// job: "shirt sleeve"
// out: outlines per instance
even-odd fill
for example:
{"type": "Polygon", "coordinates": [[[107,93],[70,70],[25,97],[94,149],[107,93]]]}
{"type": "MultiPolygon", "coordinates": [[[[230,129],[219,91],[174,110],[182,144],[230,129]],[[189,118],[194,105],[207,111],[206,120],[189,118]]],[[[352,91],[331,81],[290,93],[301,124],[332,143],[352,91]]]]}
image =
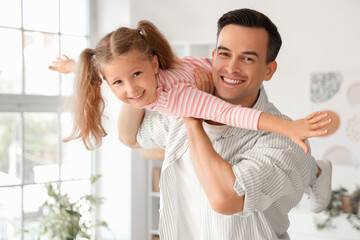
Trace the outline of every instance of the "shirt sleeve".
{"type": "Polygon", "coordinates": [[[239,157],[243,159],[237,164],[233,165],[233,171],[236,177],[234,186],[234,190],[241,196],[245,195],[245,199],[243,211],[264,211],[275,201],[284,196],[288,196],[296,202],[303,193],[309,182],[310,172],[310,168],[311,154],[305,154],[303,150],[290,140],[285,137],[278,134],[271,133],[266,136],[259,139],[253,148],[243,153],[239,157]]]}
{"type": "Polygon", "coordinates": [[[168,91],[158,91],[158,99],[152,104],[147,106],[146,108],[154,111],[157,111],[163,114],[171,116],[184,117],[192,117],[210,120],[232,126],[254,130],[258,130],[258,123],[261,111],[255,109],[242,107],[239,105],[233,105],[219,98],[204,92],[191,85],[180,84],[175,86],[168,91]]]}
{"type": "Polygon", "coordinates": [[[150,149],[155,148],[159,148],[166,149],[166,141],[168,133],[169,125],[169,117],[162,115],[157,112],[151,111],[146,110],[143,120],[137,134],[137,141],[142,148],[150,149]]]}

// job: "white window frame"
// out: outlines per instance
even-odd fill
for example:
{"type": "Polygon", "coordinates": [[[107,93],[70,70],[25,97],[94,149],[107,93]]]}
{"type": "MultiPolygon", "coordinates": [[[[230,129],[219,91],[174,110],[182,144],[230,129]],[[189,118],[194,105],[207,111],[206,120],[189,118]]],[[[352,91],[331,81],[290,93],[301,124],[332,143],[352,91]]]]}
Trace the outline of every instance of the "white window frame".
{"type": "MultiPolygon", "coordinates": [[[[20,113],[21,117],[20,128],[20,135],[21,149],[24,150],[24,113],[31,112],[40,112],[57,113],[58,123],[58,135],[59,139],[58,144],[59,154],[58,158],[59,172],[58,182],[64,182],[81,180],[82,179],[61,180],[61,160],[62,162],[61,154],[62,150],[60,133],[61,135],[61,124],[60,117],[63,109],[62,107],[68,97],[61,96],[61,85],[59,88],[60,90],[57,96],[31,95],[25,94],[25,86],[24,49],[24,32],[35,32],[35,31],[24,29],[23,24],[23,1],[21,1],[21,27],[19,28],[3,26],[0,26],[0,29],[12,29],[21,31],[22,45],[22,94],[0,94],[0,113],[20,113]]],[[[1,185],[0,188],[15,187],[21,187],[21,221],[20,228],[24,230],[24,186],[31,185],[35,183],[24,183],[24,173],[23,169],[24,163],[24,156],[22,153],[21,158],[20,172],[21,182],[20,184],[1,185]]],[[[85,37],[89,46],[91,43],[91,29],[94,29],[93,22],[94,24],[94,19],[90,17],[94,13],[93,8],[95,0],[87,0],[86,18],[86,33],[85,37]]],[[[91,155],[91,174],[95,174],[95,162],[96,154],[94,151],[91,155]]],[[[68,34],[62,34],[59,29],[57,33],[50,32],[53,34],[58,35],[59,53],[59,56],[61,52],[61,36],[63,35],[72,36],[68,34]]],[[[58,0],[59,12],[59,25],[60,23],[60,0],[58,0]]],[[[24,240],[24,233],[22,230],[20,239],[24,240]]],[[[95,189],[93,185],[90,191],[94,192],[95,189]]],[[[49,33],[42,31],[36,31],[36,32],[49,33]]],[[[97,217],[93,216],[93,220],[97,217]]],[[[92,233],[93,237],[96,233],[92,233]]],[[[59,80],[59,85],[62,83],[59,80]]]]}

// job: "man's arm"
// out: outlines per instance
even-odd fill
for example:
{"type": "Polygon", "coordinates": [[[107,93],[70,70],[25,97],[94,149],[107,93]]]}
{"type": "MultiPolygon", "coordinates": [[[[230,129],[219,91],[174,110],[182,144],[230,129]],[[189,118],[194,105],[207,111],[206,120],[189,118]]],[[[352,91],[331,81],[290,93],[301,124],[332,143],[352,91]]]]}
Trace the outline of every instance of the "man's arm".
{"type": "Polygon", "coordinates": [[[207,196],[213,210],[220,213],[229,215],[237,213],[243,210],[245,195],[241,196],[238,195],[233,188],[236,178],[232,169],[232,165],[223,159],[214,149],[210,140],[202,127],[202,121],[194,118],[183,118],[187,131],[191,157],[196,174],[207,196]]]}
{"type": "MultiPolygon", "coordinates": [[[[223,159],[214,149],[210,140],[202,127],[202,120],[191,118],[183,118],[183,122],[185,123],[187,130],[191,158],[197,176],[209,200],[211,206],[213,210],[222,214],[227,214],[229,215],[237,213],[243,210],[245,195],[241,196],[238,195],[233,188],[236,178],[232,169],[232,165],[223,159]]],[[[200,67],[195,69],[195,78],[197,86],[200,90],[213,94],[214,90],[214,86],[211,73],[200,67]]]]}
{"type": "Polygon", "coordinates": [[[132,148],[138,148],[142,147],[138,144],[136,137],[138,132],[138,130],[141,124],[145,113],[145,109],[138,109],[128,104],[124,103],[118,117],[118,137],[121,142],[125,145],[132,148]]]}
{"type": "MultiPolygon", "coordinates": [[[[299,146],[289,139],[284,136],[272,133],[261,135],[261,137],[256,137],[256,142],[254,146],[253,143],[238,143],[236,138],[232,138],[234,146],[237,150],[241,146],[248,149],[235,157],[243,160],[233,165],[224,160],[214,149],[211,142],[203,129],[201,120],[183,118],[183,119],[187,129],[191,157],[197,177],[207,196],[211,206],[216,211],[223,214],[235,214],[241,211],[263,211],[269,207],[275,201],[287,195],[288,201],[288,207],[290,207],[298,202],[309,183],[310,155],[305,153],[299,146]]],[[[251,137],[243,136],[241,137],[254,140],[252,133],[248,133],[251,137]]]]}

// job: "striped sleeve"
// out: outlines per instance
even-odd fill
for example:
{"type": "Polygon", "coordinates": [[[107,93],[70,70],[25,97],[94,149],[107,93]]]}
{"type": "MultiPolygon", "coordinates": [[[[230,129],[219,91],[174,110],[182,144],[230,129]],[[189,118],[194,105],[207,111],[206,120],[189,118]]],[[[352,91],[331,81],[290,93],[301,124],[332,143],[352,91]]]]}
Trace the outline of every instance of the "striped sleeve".
{"type": "Polygon", "coordinates": [[[183,84],[176,85],[168,91],[161,91],[156,102],[147,107],[151,110],[160,112],[161,114],[180,117],[192,117],[210,120],[232,126],[254,130],[258,130],[258,123],[261,111],[250,108],[244,108],[239,105],[233,105],[210,94],[204,92],[196,88],[196,87],[183,84]]]}

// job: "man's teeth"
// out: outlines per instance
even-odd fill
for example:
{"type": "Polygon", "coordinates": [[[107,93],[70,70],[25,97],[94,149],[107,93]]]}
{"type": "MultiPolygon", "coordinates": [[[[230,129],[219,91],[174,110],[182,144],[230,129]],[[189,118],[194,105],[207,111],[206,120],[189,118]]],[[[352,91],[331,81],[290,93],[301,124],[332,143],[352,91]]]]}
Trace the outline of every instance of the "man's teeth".
{"type": "Polygon", "coordinates": [[[245,81],[239,80],[235,80],[223,77],[223,80],[228,83],[234,84],[238,84],[243,82],[245,81]]]}
{"type": "Polygon", "coordinates": [[[133,99],[137,99],[141,97],[144,93],[144,92],[145,91],[141,92],[138,96],[132,97],[130,98],[133,99]]]}

